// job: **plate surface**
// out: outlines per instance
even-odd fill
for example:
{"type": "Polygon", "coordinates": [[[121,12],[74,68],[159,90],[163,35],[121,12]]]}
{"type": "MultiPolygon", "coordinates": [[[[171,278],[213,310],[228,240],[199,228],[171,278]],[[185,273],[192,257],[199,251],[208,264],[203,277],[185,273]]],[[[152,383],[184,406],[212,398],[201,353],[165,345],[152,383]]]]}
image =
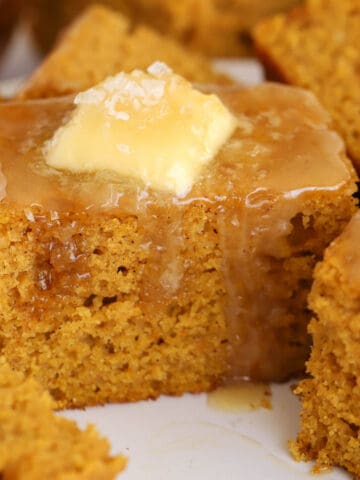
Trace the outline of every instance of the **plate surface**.
{"type": "Polygon", "coordinates": [[[89,422],[96,424],[101,433],[109,438],[115,453],[122,452],[130,459],[126,471],[118,477],[125,480],[236,480],[317,480],[348,480],[352,477],[337,468],[319,477],[311,473],[311,463],[298,463],[293,460],[287,449],[287,440],[295,438],[298,426],[300,408],[298,400],[291,393],[290,384],[272,386],[272,410],[262,409],[240,413],[230,413],[210,408],[207,404],[207,395],[186,395],[180,398],[162,397],[155,401],[148,401],[131,404],[110,405],[78,411],[76,410],[64,412],[66,417],[74,419],[83,427],[89,422]]]}

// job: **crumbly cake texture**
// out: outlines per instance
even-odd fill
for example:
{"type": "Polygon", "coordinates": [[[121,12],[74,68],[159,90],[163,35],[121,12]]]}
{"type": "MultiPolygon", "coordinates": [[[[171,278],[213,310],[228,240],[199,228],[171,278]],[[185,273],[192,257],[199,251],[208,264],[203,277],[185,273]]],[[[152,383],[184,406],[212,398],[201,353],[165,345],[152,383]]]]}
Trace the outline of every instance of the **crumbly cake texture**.
{"type": "Polygon", "coordinates": [[[0,206],[1,237],[8,247],[2,250],[2,258],[5,262],[0,290],[2,317],[8,319],[1,324],[0,340],[1,350],[13,367],[30,373],[48,389],[57,402],[57,407],[78,407],[117,401],[134,401],[147,398],[156,398],[160,393],[178,395],[188,391],[196,393],[211,390],[226,369],[226,353],[227,331],[221,303],[225,294],[221,274],[221,254],[211,227],[215,214],[203,205],[186,209],[184,229],[189,239],[183,260],[190,257],[195,265],[193,282],[188,286],[192,294],[180,302],[169,302],[165,316],[152,312],[142,311],[139,301],[142,269],[147,256],[141,245],[137,218],[99,218],[82,214],[66,215],[53,223],[43,211],[32,223],[23,214],[0,206]],[[71,259],[74,253],[78,256],[86,256],[87,269],[92,275],[86,282],[79,282],[77,266],[71,259]],[[65,287],[66,296],[55,294],[57,289],[61,292],[65,287]],[[31,305],[37,309],[37,315],[31,315],[31,305]],[[52,275],[52,287],[46,286],[52,275]],[[70,237],[63,238],[66,230],[70,237]]]}
{"type": "MultiPolygon", "coordinates": [[[[250,30],[257,21],[264,16],[285,10],[297,3],[301,0],[219,0],[182,0],[178,2],[171,0],[101,0],[97,2],[117,9],[122,13],[129,16],[135,23],[143,22],[163,33],[172,37],[185,46],[211,56],[234,56],[247,55],[252,52],[250,30]]],[[[63,0],[56,2],[56,6],[49,9],[47,0],[28,0],[27,6],[33,25],[34,36],[43,50],[47,51],[54,41],[59,30],[70,21],[86,6],[94,2],[90,0],[63,0]]]]}
{"type": "Polygon", "coordinates": [[[34,379],[25,378],[23,374],[13,371],[0,357],[0,477],[4,480],[38,480],[42,479],[65,480],[108,480],[115,479],[118,473],[124,469],[126,464],[125,458],[121,456],[112,457],[109,453],[109,444],[107,440],[100,437],[94,427],[90,425],[83,431],[79,429],[75,422],[60,417],[53,413],[54,403],[50,396],[34,379]]]}
{"type": "Polygon", "coordinates": [[[199,54],[193,53],[180,46],[177,42],[141,25],[133,28],[128,18],[104,6],[91,6],[67,29],[54,49],[33,74],[25,83],[18,93],[18,97],[22,99],[52,97],[81,91],[98,83],[107,77],[122,71],[129,72],[137,68],[144,70],[155,61],[161,61],[166,63],[177,73],[191,81],[202,83],[231,83],[230,79],[224,75],[213,70],[209,61],[199,54]]]}
{"type": "Polygon", "coordinates": [[[254,32],[255,45],[261,59],[267,68],[270,76],[312,90],[332,116],[337,130],[345,139],[348,151],[359,171],[360,167],[360,115],[358,106],[360,102],[360,86],[358,72],[360,64],[360,53],[359,49],[360,39],[360,13],[358,0],[308,0],[303,7],[298,7],[286,15],[279,15],[260,22],[254,32]]]}
{"type": "Polygon", "coordinates": [[[301,429],[296,442],[291,443],[291,450],[297,460],[316,460],[316,471],[335,465],[344,467],[353,474],[360,476],[360,387],[359,383],[360,373],[360,291],[359,282],[351,281],[343,266],[350,262],[360,266],[358,249],[360,240],[360,216],[358,213],[343,234],[326,250],[324,260],[315,268],[315,279],[310,296],[310,306],[317,316],[311,321],[310,330],[314,342],[310,359],[306,367],[311,377],[301,382],[296,391],[302,401],[301,429]],[[352,242],[343,248],[351,227],[352,242]]]}
{"type": "MultiPolygon", "coordinates": [[[[240,292],[253,266],[238,244],[238,237],[252,239],[260,218],[264,221],[272,214],[271,204],[280,207],[270,191],[269,197],[240,179],[235,186],[226,170],[244,157],[249,160],[242,167],[259,170],[253,156],[265,154],[272,144],[279,156],[283,150],[282,135],[286,138],[285,156],[281,157],[285,170],[280,166],[280,177],[288,183],[287,169],[294,156],[286,157],[287,145],[296,143],[302,158],[303,135],[316,135],[318,144],[327,128],[321,119],[328,118],[312,95],[290,87],[265,85],[250,89],[224,89],[223,94],[239,116],[239,133],[244,132],[244,141],[234,140],[224,152],[219,168],[224,166],[224,178],[219,182],[217,175],[214,190],[196,194],[194,200],[175,203],[168,207],[155,204],[153,214],[144,217],[130,212],[95,214],[86,210],[74,211],[65,191],[59,190],[65,198],[60,206],[69,204],[69,208],[59,212],[46,209],[53,192],[47,193],[45,207],[18,208],[5,198],[0,204],[0,257],[1,271],[0,294],[0,350],[12,367],[32,375],[49,390],[59,408],[154,398],[161,394],[179,395],[185,392],[198,392],[211,390],[228,374],[229,346],[233,340],[227,319],[227,309],[232,308],[231,319],[237,318],[239,293],[230,295],[236,285],[240,292]],[[234,189],[253,206],[247,210],[239,199],[232,200],[234,189]],[[297,124],[301,142],[293,135],[293,122],[297,124]],[[236,260],[238,254],[244,266],[244,278],[236,260]],[[266,136],[271,144],[260,144],[266,136]],[[308,109],[315,108],[316,115],[310,115],[308,109]],[[223,193],[228,188],[229,200],[223,193]]],[[[306,331],[309,315],[306,304],[313,268],[326,246],[337,236],[355,208],[351,195],[355,190],[355,175],[349,161],[342,156],[332,163],[332,170],[341,164],[340,172],[346,172],[337,189],[312,188],[297,198],[298,191],[293,192],[296,209],[294,218],[286,217],[290,203],[285,203],[286,226],[277,218],[271,223],[280,239],[277,244],[267,239],[264,254],[256,258],[255,289],[262,298],[254,310],[252,301],[236,325],[236,335],[242,343],[236,358],[243,359],[242,371],[259,380],[282,380],[301,370],[308,355],[309,341],[306,331]]],[[[319,161],[328,177],[328,155],[320,147],[319,161]]],[[[266,171],[259,171],[255,179],[267,179],[266,171]]],[[[15,103],[22,117],[31,118],[15,103]]],[[[244,244],[244,251],[251,253],[251,245],[244,244]]],[[[37,181],[32,178],[23,189],[37,181]]],[[[246,283],[245,294],[253,283],[246,283]]]]}

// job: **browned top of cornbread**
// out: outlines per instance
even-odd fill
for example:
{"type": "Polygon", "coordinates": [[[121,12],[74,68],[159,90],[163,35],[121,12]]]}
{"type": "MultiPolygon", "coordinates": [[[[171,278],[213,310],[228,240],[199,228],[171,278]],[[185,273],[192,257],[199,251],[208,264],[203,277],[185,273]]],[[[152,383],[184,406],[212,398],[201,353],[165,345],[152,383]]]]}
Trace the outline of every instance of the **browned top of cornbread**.
{"type": "MultiPolygon", "coordinates": [[[[182,0],[177,2],[173,0],[98,0],[98,2],[114,8],[127,15],[136,22],[143,22],[176,39],[184,45],[212,56],[236,56],[249,54],[252,50],[249,30],[261,17],[287,9],[301,0],[220,0],[182,0]]],[[[27,0],[26,5],[30,12],[35,37],[43,50],[47,51],[54,41],[59,30],[70,21],[87,5],[95,2],[91,0],[60,0],[49,10],[48,5],[48,0],[27,0]]]]}
{"type": "Polygon", "coordinates": [[[358,169],[360,166],[360,115],[359,111],[360,97],[359,71],[360,67],[360,13],[358,0],[308,0],[305,6],[297,8],[286,15],[279,15],[259,23],[254,32],[255,43],[260,56],[271,71],[284,80],[292,84],[308,88],[314,92],[332,116],[337,130],[344,136],[348,151],[358,169]]]}
{"type": "Polygon", "coordinates": [[[63,95],[83,90],[120,71],[131,71],[136,68],[145,69],[155,61],[160,60],[166,63],[176,72],[192,81],[210,83],[232,83],[226,76],[215,72],[208,61],[200,55],[188,52],[174,41],[161,35],[144,26],[132,27],[129,20],[119,13],[101,6],[93,6],[84,12],[64,34],[52,52],[29,79],[25,83],[18,94],[18,98],[40,98],[63,95]]]}
{"type": "MultiPolygon", "coordinates": [[[[117,177],[109,173],[78,175],[53,170],[43,164],[41,147],[45,139],[49,138],[72,107],[69,99],[6,104],[0,108],[0,148],[3,172],[7,182],[4,203],[13,209],[24,210],[28,220],[36,225],[43,214],[44,222],[56,222],[59,217],[74,213],[84,213],[83,223],[89,222],[87,215],[116,218],[136,217],[144,252],[150,259],[142,267],[140,301],[151,309],[167,305],[173,295],[188,295],[186,279],[187,266],[180,261],[184,242],[182,222],[186,209],[206,208],[216,213],[218,220],[218,233],[223,253],[223,273],[228,294],[227,313],[235,349],[237,330],[246,324],[250,334],[252,322],[259,322],[282,302],[287,302],[278,291],[267,292],[266,301],[258,302],[258,283],[268,281],[277,267],[275,258],[279,260],[304,247],[304,242],[297,244],[290,234],[297,229],[294,219],[299,212],[305,217],[299,222],[309,222],[306,218],[332,197],[334,202],[341,197],[349,198],[348,208],[351,212],[351,195],[355,189],[355,174],[343,150],[343,143],[337,134],[328,129],[329,117],[312,94],[299,89],[270,84],[247,89],[219,87],[216,91],[236,116],[239,124],[236,133],[204,172],[189,194],[181,199],[159,191],[153,191],[134,181],[117,177]],[[250,313],[240,326],[237,320],[243,309],[250,313]]],[[[249,342],[248,350],[242,346],[241,355],[234,355],[234,372],[251,370],[259,354],[249,342]]],[[[86,279],[90,275],[81,255],[75,261],[71,248],[60,258],[66,271],[74,260],[80,278],[86,279]]],[[[314,240],[309,237],[305,244],[315,252],[314,240]]],[[[64,292],[70,285],[63,285],[64,292]]],[[[67,230],[63,235],[66,242],[67,230]]]]}
{"type": "Polygon", "coordinates": [[[33,379],[24,377],[21,373],[13,371],[0,357],[0,477],[9,480],[70,479],[83,480],[107,480],[114,479],[118,473],[124,469],[126,462],[123,456],[110,457],[109,452],[109,444],[107,440],[100,437],[93,426],[88,426],[85,431],[80,430],[74,422],[57,416],[53,413],[54,403],[49,394],[33,379]]]}

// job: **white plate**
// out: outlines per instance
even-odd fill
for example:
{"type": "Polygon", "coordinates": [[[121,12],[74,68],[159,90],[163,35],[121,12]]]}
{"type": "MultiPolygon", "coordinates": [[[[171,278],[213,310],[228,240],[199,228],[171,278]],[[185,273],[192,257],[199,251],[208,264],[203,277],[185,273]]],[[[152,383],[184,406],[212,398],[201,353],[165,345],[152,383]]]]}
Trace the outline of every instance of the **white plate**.
{"type": "MultiPolygon", "coordinates": [[[[130,460],[126,471],[119,477],[124,480],[233,480],[302,480],[318,478],[311,473],[311,463],[298,463],[293,460],[287,448],[287,440],[295,438],[299,421],[299,404],[287,385],[272,385],[272,410],[263,409],[237,414],[215,410],[207,406],[207,395],[186,395],[180,398],[162,397],[155,401],[148,401],[131,404],[110,405],[78,411],[74,410],[65,412],[66,417],[74,419],[83,427],[89,422],[96,424],[101,433],[110,439],[113,453],[123,452],[130,460]]],[[[350,476],[342,471],[335,469],[329,473],[321,475],[321,480],[349,480],[350,476]]]]}

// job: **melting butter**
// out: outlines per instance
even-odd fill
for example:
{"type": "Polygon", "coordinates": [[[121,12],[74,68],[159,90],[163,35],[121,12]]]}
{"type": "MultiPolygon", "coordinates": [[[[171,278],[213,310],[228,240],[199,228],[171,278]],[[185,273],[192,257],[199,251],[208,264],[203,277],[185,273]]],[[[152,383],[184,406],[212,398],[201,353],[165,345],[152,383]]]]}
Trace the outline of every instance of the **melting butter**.
{"type": "Polygon", "coordinates": [[[59,128],[52,139],[47,143],[45,157],[50,166],[75,172],[113,171],[125,177],[130,177],[140,180],[151,188],[168,191],[180,197],[185,196],[191,189],[205,164],[211,161],[234,131],[237,123],[233,116],[215,94],[205,94],[193,88],[189,82],[174,73],[165,65],[158,62],[148,68],[147,72],[136,70],[129,74],[121,73],[76,96],[75,101],[76,107],[69,122],[64,126],[59,128]]]}

